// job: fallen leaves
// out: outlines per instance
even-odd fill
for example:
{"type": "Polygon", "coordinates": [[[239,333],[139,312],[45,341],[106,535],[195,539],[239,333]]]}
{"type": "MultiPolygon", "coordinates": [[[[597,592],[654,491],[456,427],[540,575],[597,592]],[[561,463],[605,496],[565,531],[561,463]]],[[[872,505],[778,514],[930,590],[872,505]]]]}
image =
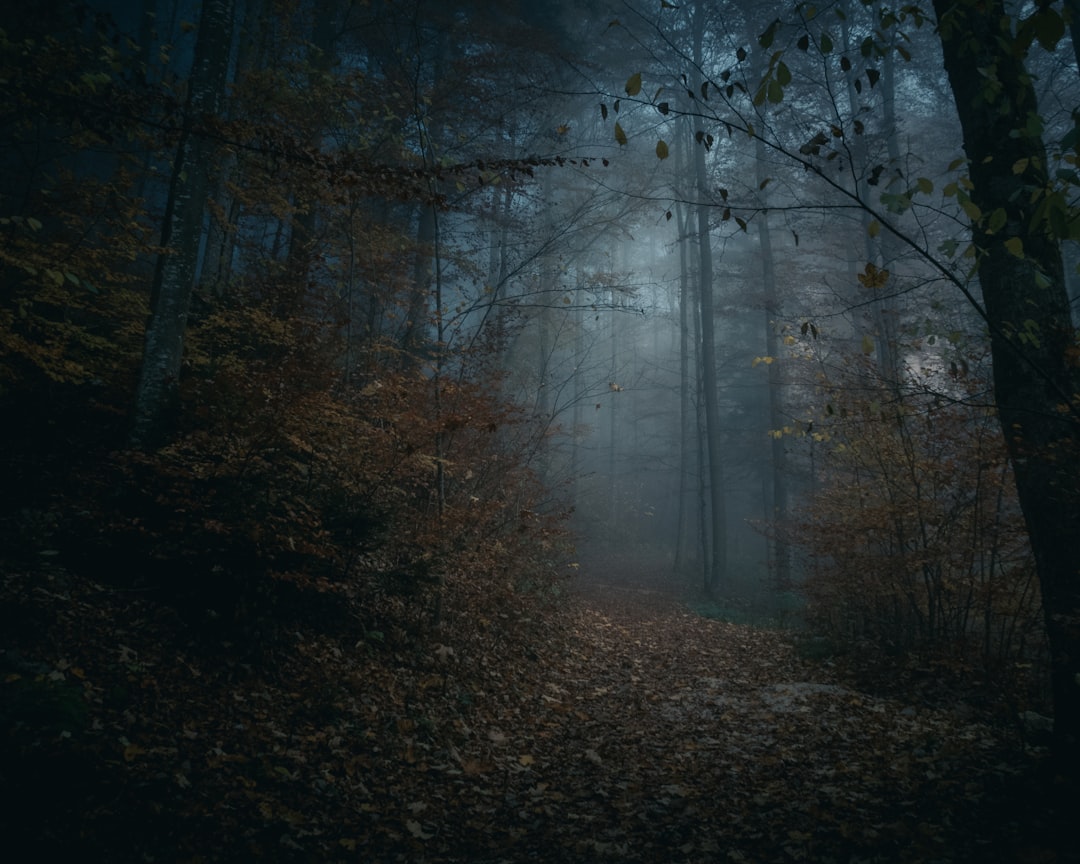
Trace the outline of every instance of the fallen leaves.
{"type": "Polygon", "coordinates": [[[1024,762],[1000,731],[962,706],[923,704],[866,692],[828,668],[801,662],[784,634],[703,619],[682,606],[663,585],[629,585],[588,583],[562,608],[490,616],[482,628],[468,618],[440,631],[438,644],[392,639],[375,647],[354,637],[297,631],[295,647],[260,666],[172,650],[177,635],[144,607],[104,608],[99,591],[71,595],[50,637],[63,647],[63,663],[42,663],[43,670],[68,672],[88,696],[94,723],[55,745],[109,754],[73,787],[81,792],[70,804],[57,806],[49,831],[62,830],[64,806],[87,815],[73,823],[115,860],[169,853],[213,862],[255,857],[284,861],[408,861],[683,862],[746,861],[1006,861],[1023,838],[1020,818],[995,818],[1012,806],[1004,791],[1024,762]],[[207,830],[175,834],[175,825],[198,819],[207,830]],[[104,834],[118,816],[131,828],[119,834],[104,834]],[[138,622],[119,636],[114,626],[120,619],[138,622]],[[124,699],[106,695],[123,684],[124,699]]]}

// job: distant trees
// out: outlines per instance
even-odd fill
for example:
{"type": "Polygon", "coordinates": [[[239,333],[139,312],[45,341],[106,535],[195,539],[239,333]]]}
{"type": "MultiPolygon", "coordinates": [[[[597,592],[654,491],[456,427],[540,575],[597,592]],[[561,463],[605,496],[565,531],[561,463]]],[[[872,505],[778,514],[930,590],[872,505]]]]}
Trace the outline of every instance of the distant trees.
{"type": "MultiPolygon", "coordinates": [[[[1039,575],[1052,655],[1057,743],[1075,766],[1080,736],[1080,575],[1068,549],[1078,529],[1077,464],[1078,371],[1076,341],[1062,269],[1061,242],[1077,238],[1075,207],[1077,133],[1067,125],[1050,153],[1043,145],[1044,123],[1024,58],[1036,44],[1052,52],[1065,36],[1067,15],[1044,3],[1017,20],[1001,4],[935,2],[933,11],[910,5],[899,11],[872,9],[870,18],[858,21],[855,10],[839,7],[824,11],[799,6],[795,15],[780,14],[758,35],[757,44],[769,54],[766,69],[748,75],[746,47],[740,47],[711,73],[700,68],[700,55],[679,57],[684,76],[641,87],[640,102],[671,118],[683,113],[709,118],[732,141],[757,142],[804,174],[789,206],[852,215],[863,223],[853,242],[890,238],[887,258],[868,241],[856,274],[874,324],[854,337],[864,356],[877,356],[878,391],[898,424],[899,443],[913,454],[910,422],[912,373],[934,324],[906,331],[895,309],[886,311],[881,292],[905,290],[898,280],[898,251],[905,247],[919,264],[908,266],[908,280],[943,279],[968,300],[988,331],[994,367],[994,399],[1039,575]],[[955,160],[942,181],[923,168],[932,156],[900,152],[897,139],[895,58],[932,57],[940,46],[963,134],[966,157],[955,160]],[[709,88],[690,88],[691,105],[673,103],[666,93],[682,91],[704,71],[709,88]],[[942,217],[944,208],[955,223],[971,225],[971,242],[960,240],[942,217]],[[935,15],[939,46],[922,33],[935,15]]],[[[936,569],[921,571],[931,588],[923,612],[941,624],[936,569]]],[[[747,225],[755,205],[724,201],[721,219],[747,225]]],[[[898,547],[911,552],[922,542],[907,534],[898,547]]],[[[914,478],[927,469],[910,466],[914,478]]]]}

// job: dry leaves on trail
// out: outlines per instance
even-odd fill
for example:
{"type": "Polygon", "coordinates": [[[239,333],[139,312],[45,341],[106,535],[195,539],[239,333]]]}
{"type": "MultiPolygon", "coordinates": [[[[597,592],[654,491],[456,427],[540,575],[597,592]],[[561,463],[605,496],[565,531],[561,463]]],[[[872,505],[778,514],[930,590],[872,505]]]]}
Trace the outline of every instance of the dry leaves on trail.
{"type": "Polygon", "coordinates": [[[673,602],[664,592],[642,588],[598,590],[594,584],[566,615],[563,630],[552,631],[540,663],[516,671],[519,696],[481,719],[497,731],[477,737],[493,744],[479,762],[462,766],[449,794],[436,793],[444,815],[425,851],[430,860],[657,861],[1011,861],[1024,841],[1012,836],[1020,829],[994,818],[995,797],[1008,782],[1013,765],[999,735],[962,709],[907,704],[858,691],[823,668],[800,662],[785,634],[703,619],[673,602]]]}
{"type": "Polygon", "coordinates": [[[225,660],[177,646],[178,634],[160,610],[70,580],[58,591],[29,590],[24,610],[36,620],[56,619],[41,632],[65,652],[27,692],[77,707],[63,737],[20,738],[11,770],[30,776],[43,759],[68,779],[62,796],[39,770],[37,787],[23,787],[18,826],[55,851],[76,825],[80,842],[101,850],[101,860],[136,861],[171,847],[174,860],[337,862],[617,862],[816,861],[869,862],[1067,860],[1027,824],[1036,808],[1008,795],[1024,759],[970,711],[891,700],[860,691],[825,667],[801,662],[784,633],[701,619],[661,591],[594,587],[557,608],[504,607],[491,620],[465,616],[424,640],[387,631],[382,640],[298,630],[269,662],[225,660]]]}

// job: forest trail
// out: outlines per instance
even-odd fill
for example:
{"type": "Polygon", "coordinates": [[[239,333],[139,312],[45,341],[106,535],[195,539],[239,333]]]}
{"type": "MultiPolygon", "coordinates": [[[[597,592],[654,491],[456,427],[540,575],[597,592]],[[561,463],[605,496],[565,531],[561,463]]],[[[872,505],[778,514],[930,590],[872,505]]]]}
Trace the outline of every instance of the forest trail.
{"type": "MultiPolygon", "coordinates": [[[[504,720],[507,736],[497,731],[492,756],[506,774],[505,790],[479,836],[487,838],[492,860],[663,862],[768,861],[1015,861],[1023,858],[1015,811],[1002,823],[995,801],[1006,781],[999,737],[961,705],[936,707],[907,704],[863,693],[834,679],[825,666],[801,663],[785,634],[705,619],[688,610],[665,586],[581,581],[562,653],[544,658],[532,706],[516,706],[504,720]]],[[[449,860],[478,860],[452,853],[471,844],[461,837],[444,847],[449,860]]]]}
{"type": "Polygon", "coordinates": [[[41,574],[7,574],[4,596],[21,599],[20,620],[52,625],[22,627],[19,657],[60,659],[24,665],[3,680],[9,700],[5,780],[18,790],[17,806],[0,814],[0,828],[57,861],[78,848],[84,862],[170,860],[407,864],[661,864],[736,862],[1064,862],[1076,859],[1069,832],[1055,840],[1047,803],[1056,793],[1035,786],[1015,736],[994,727],[960,699],[894,698],[867,692],[827,664],[801,660],[788,634],[702,618],[669,585],[642,578],[623,583],[610,571],[591,570],[556,607],[504,607],[493,622],[468,613],[453,627],[420,640],[388,633],[373,642],[350,629],[334,634],[303,628],[283,635],[271,656],[249,662],[191,642],[171,611],[137,595],[111,592],[90,581],[58,574],[44,591],[41,574]],[[22,709],[55,718],[45,730],[16,726],[22,709]]]}

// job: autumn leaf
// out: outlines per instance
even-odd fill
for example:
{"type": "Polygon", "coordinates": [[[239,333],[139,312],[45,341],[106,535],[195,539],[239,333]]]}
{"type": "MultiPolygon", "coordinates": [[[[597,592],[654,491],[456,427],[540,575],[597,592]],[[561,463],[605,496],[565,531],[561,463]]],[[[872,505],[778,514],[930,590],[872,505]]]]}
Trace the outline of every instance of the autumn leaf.
{"type": "Polygon", "coordinates": [[[888,270],[878,268],[872,263],[868,262],[863,272],[858,274],[858,281],[865,287],[871,289],[875,289],[883,287],[887,284],[890,274],[888,270]]]}
{"type": "Polygon", "coordinates": [[[416,820],[407,820],[405,824],[408,831],[413,838],[424,840],[431,839],[434,835],[423,830],[423,828],[420,822],[416,820]]]}

